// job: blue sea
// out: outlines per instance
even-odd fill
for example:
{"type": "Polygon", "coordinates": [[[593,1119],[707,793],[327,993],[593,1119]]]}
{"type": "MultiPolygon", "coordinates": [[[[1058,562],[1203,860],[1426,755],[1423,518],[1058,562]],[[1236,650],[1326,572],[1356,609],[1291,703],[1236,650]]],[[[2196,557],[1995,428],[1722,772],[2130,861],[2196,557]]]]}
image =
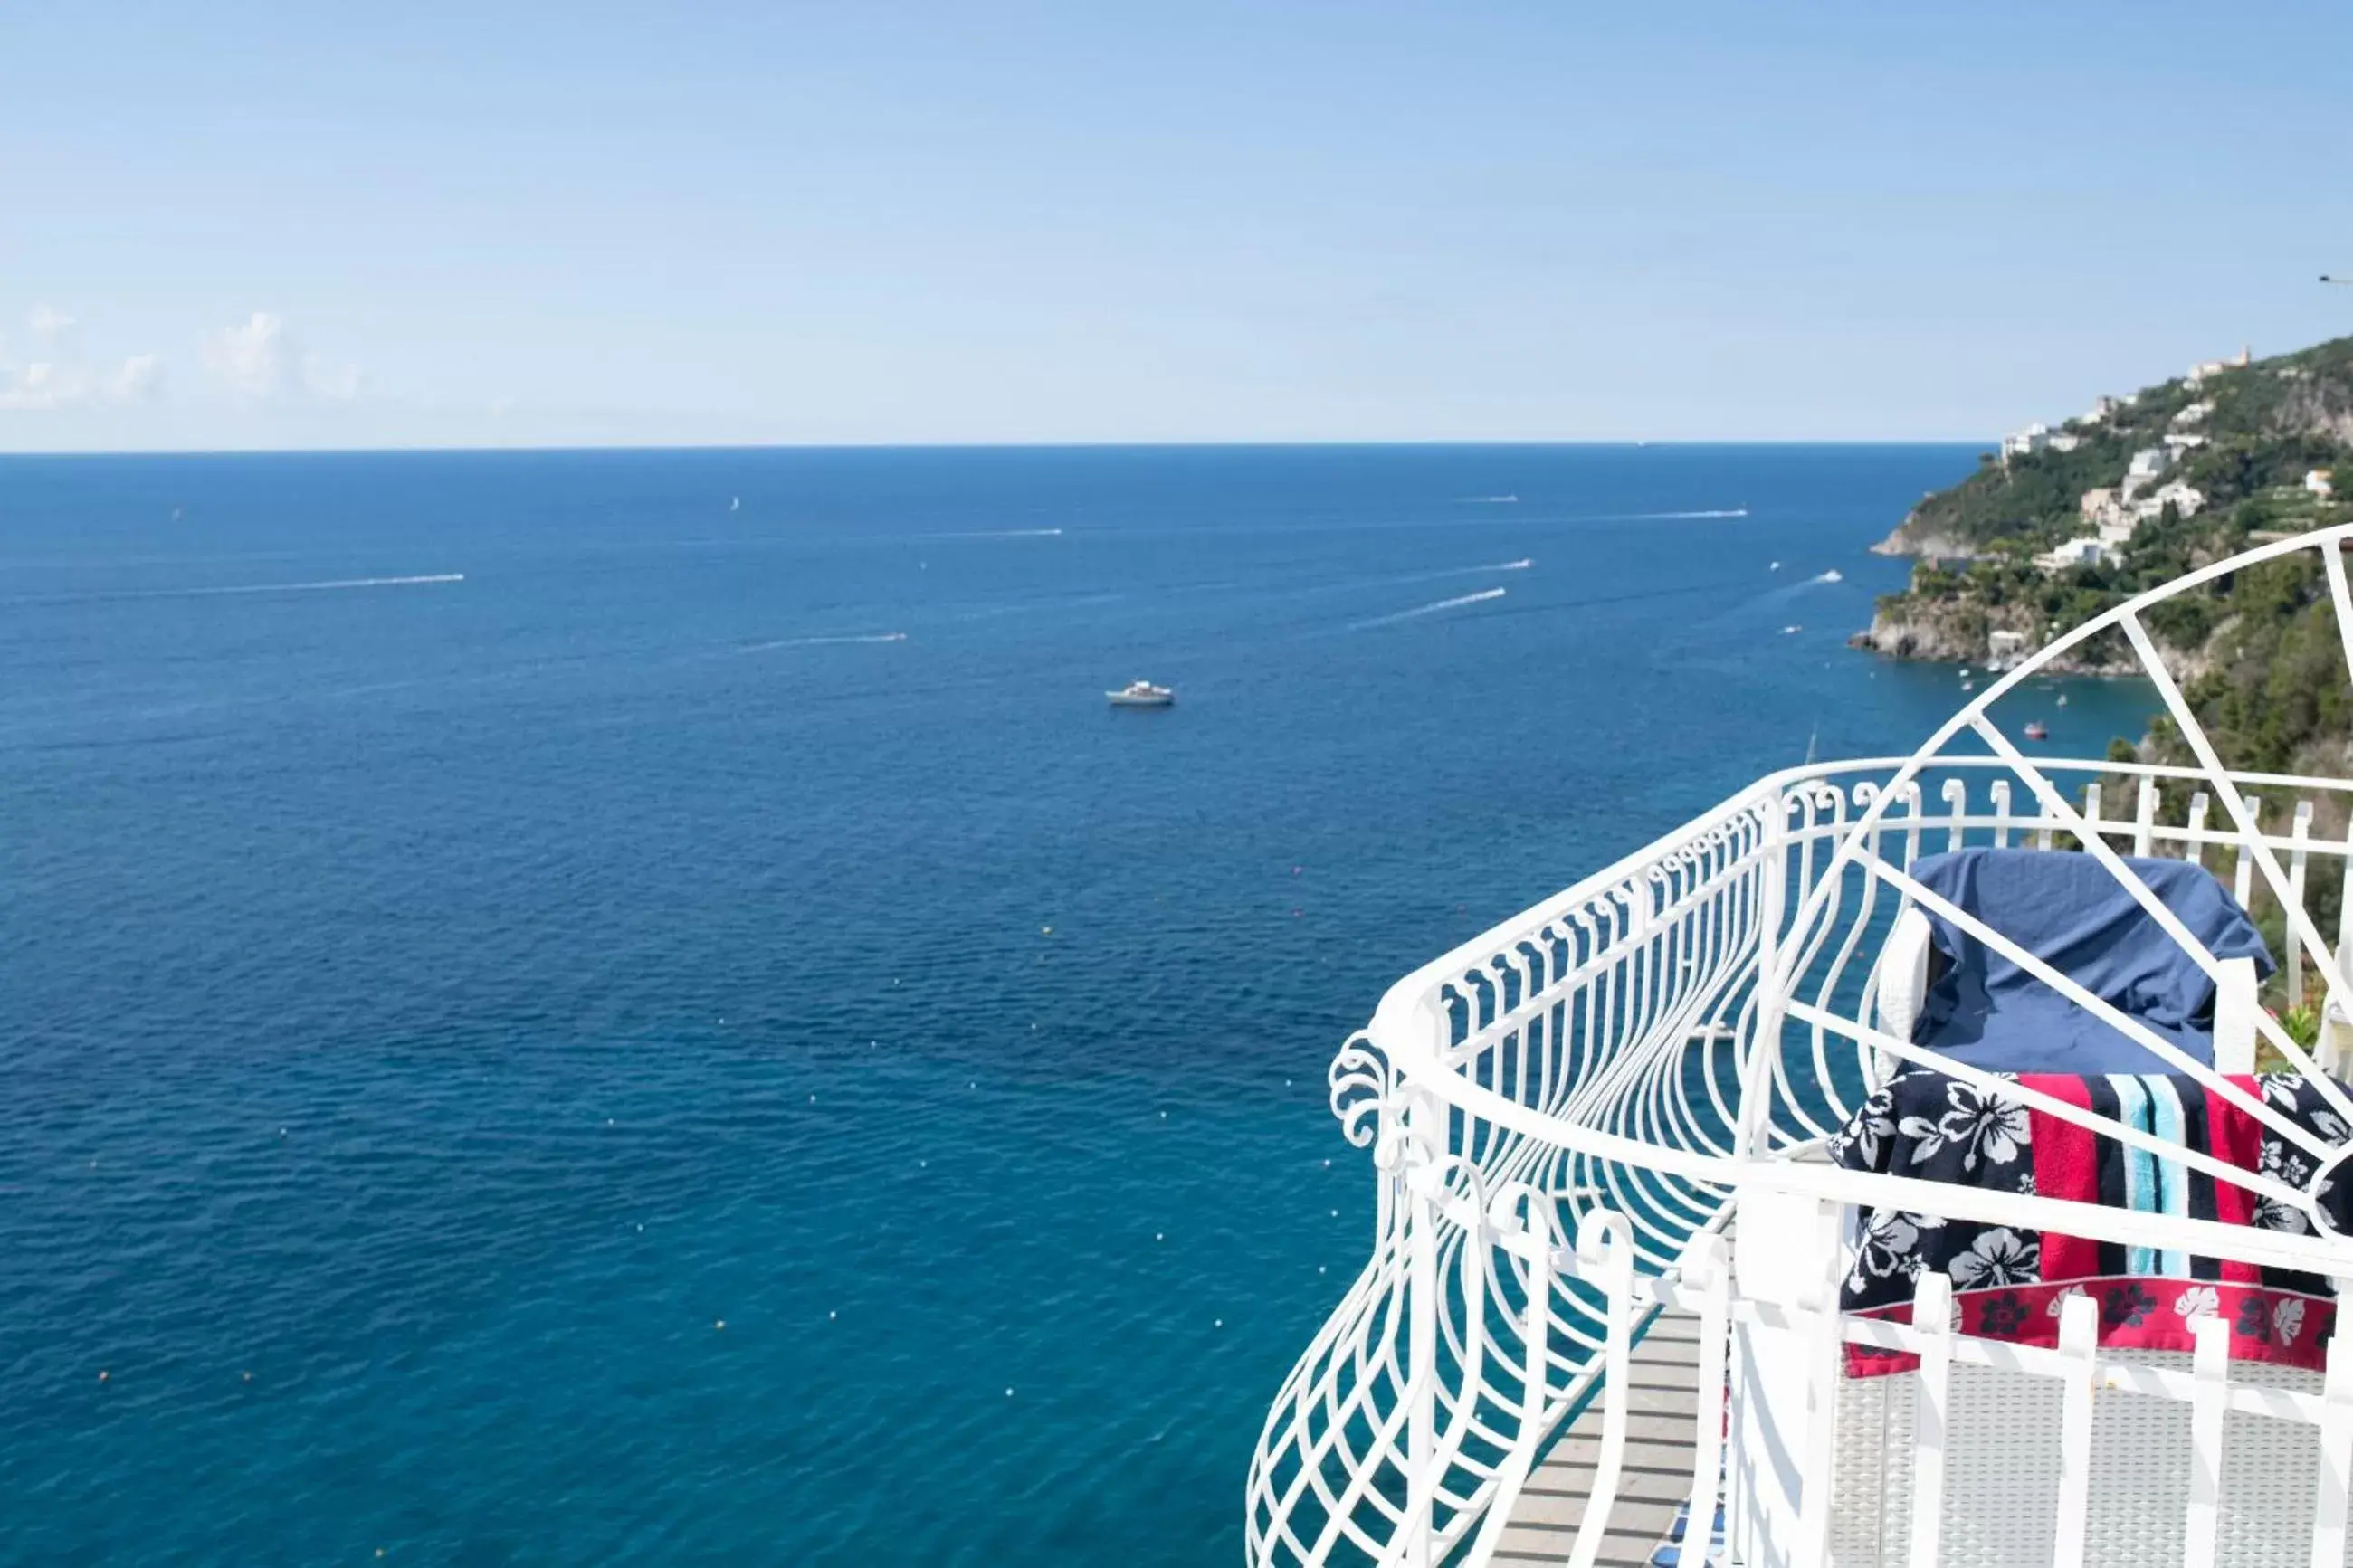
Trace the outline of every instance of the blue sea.
{"type": "MultiPolygon", "coordinates": [[[[1921,494],[1970,470],[1968,447],[1671,447],[628,452],[0,459],[0,1562],[33,1563],[1237,1563],[1244,1468],[1270,1396],[1366,1250],[1373,1186],[1324,1107],[1324,1063],[1402,973],[1816,747],[1823,756],[1908,750],[1961,700],[1955,670],[1879,663],[1843,647],[1905,567],[1864,553],[1921,494]],[[1113,710],[1103,692],[1139,677],[1176,687],[1172,710],[1113,710]]],[[[2092,752],[2140,727],[2142,693],[2091,685],[2050,720],[2056,749],[2092,752]]]]}

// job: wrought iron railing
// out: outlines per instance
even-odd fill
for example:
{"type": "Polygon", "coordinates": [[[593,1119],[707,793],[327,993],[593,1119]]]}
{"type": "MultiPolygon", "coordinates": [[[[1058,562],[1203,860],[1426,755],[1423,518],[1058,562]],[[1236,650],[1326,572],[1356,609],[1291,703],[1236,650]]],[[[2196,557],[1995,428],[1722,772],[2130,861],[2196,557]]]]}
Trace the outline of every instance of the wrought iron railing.
{"type": "MultiPolygon", "coordinates": [[[[2301,1127],[2280,1131],[2312,1158],[2302,1186],[2207,1160],[2206,1172],[2307,1218],[2306,1234],[2247,1229],[1835,1169],[1800,1157],[1852,1114],[1891,1065],[1934,1056],[1875,1026],[1879,952],[1900,911],[1930,908],[2013,960],[2031,963],[2003,933],[1944,903],[1908,872],[1920,856],[1970,844],[2029,844],[2090,854],[2161,920],[2163,910],[2122,856],[2199,858],[2284,938],[2281,999],[2324,1004],[2340,1032],[2353,989],[2353,783],[2224,771],[2139,626],[2147,605],[2253,561],[2317,550],[2348,647],[2353,642],[2339,530],[2226,562],[2093,623],[1998,682],[1910,759],[1808,765],[1766,778],[1688,826],[1400,980],[1332,1065],[1332,1104],[1351,1142],[1372,1150],[1377,1194],[1373,1254],[1279,1392],[1249,1470],[1247,1548],[1252,1564],[1484,1561],[1531,1470],[1573,1415],[1600,1398],[1606,1437],[1614,1372],[1643,1314],[1707,1274],[1736,1194],[1772,1193],[1824,1205],[1888,1205],[2336,1275],[2353,1275],[2353,1244],[2328,1234],[2316,1197],[2348,1156],[2301,1127]],[[1992,721],[1992,707],[2066,646],[2107,631],[2135,647],[2198,766],[2026,758],[1992,721]],[[2312,916],[2327,889],[2340,911],[2327,936],[2312,916]]],[[[2274,1018],[2254,1022],[2270,1056],[2339,1097],[2332,1037],[2310,1051],[2274,1018]]],[[[2268,1125],[2279,1118],[2208,1066],[2181,1068],[2268,1125]]],[[[2045,979],[2135,1038],[2147,1031],[2060,974],[2045,979]]],[[[1826,1531],[1822,1488],[1804,1528],[1826,1531]]],[[[2094,1130],[2132,1142],[2134,1132],[2109,1121],[2094,1130]]],[[[2213,956],[2168,926],[2212,971],[2213,956]]],[[[2178,1145],[2148,1152],[2196,1164],[2178,1145]]]]}

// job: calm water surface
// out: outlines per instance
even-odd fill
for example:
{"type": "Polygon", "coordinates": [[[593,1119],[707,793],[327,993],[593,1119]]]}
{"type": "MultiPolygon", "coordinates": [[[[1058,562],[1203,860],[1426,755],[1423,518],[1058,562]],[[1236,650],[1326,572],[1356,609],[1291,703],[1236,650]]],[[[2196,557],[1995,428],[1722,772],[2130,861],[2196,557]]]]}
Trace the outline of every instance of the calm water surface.
{"type": "MultiPolygon", "coordinates": [[[[0,461],[0,1560],[28,1563],[926,1563],[1238,1562],[1243,1468],[1269,1396],[1364,1253],[1371,1185],[1324,1108],[1324,1063],[1395,976],[1818,745],[1823,756],[1908,749],[1959,700],[1954,671],[1875,664],[1841,646],[1904,572],[1862,548],[1973,459],[1962,447],[1427,448],[364,456],[0,461]],[[1141,676],[1179,688],[1172,712],[1111,711],[1103,690],[1141,676]]],[[[2145,709],[2133,690],[2088,687],[2052,720],[2055,748],[2095,752],[2145,709]]]]}

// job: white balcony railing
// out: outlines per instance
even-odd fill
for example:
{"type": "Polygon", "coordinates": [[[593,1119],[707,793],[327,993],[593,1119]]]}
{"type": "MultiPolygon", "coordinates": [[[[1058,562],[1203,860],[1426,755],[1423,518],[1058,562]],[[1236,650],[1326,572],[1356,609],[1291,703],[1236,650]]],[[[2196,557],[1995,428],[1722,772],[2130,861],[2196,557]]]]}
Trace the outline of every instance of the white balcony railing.
{"type": "MultiPolygon", "coordinates": [[[[2314,1563],[2341,1561],[2350,1373],[2336,1351],[2326,1393],[2242,1386],[2201,1347],[2195,1368],[2132,1367],[2087,1345],[2076,1315],[2054,1352],[1847,1317],[1834,1310],[1843,1211],[1883,1206],[2353,1278],[2353,1242],[2332,1234],[2317,1199],[2349,1152],[2287,1128],[2311,1168],[2302,1185],[2231,1166],[2107,1121],[2094,1131],[2286,1206],[2302,1230],[2257,1229],[1832,1168],[1810,1157],[1897,1062],[1932,1064],[2001,1096],[2034,1098],[1875,1027],[1880,950],[1900,911],[1925,906],[2030,968],[2008,938],[1940,902],[1907,873],[1921,856],[1975,843],[2080,847],[2155,912],[2162,908],[2120,856],[2196,858],[2225,880],[2284,949],[2280,997],[2348,1017],[2353,953],[2353,782],[2225,772],[2138,626],[2148,604],[2264,562],[2309,559],[2353,647],[2340,529],[2222,563],[2094,622],[2008,675],[1909,759],[1810,765],[1765,778],[1690,825],[1400,980],[1332,1065],[1332,1103],[1350,1142],[1372,1150],[1378,1199],[1372,1256],[1279,1391],[1249,1471],[1247,1550],[1252,1564],[1485,1563],[1533,1469],[1574,1415],[1598,1411],[1601,1457],[1572,1562],[1592,1561],[1623,1449],[1624,1355],[1650,1315],[1668,1307],[1698,1311],[1702,1326],[1692,1517],[1711,1517],[1727,1363],[1739,1398],[1744,1330],[1796,1335],[1774,1353],[1828,1376],[1840,1342],[1872,1342],[2056,1382],[2068,1401],[2100,1382],[2190,1406],[2191,1475],[2218,1453],[2214,1409],[2257,1410],[2330,1434],[2309,1521],[2314,1563]],[[2026,759],[1993,724],[1989,711],[2057,649],[2105,632],[2135,647],[2200,766],[2026,759]],[[1737,1214],[1744,1259],[1769,1220],[1805,1258],[1803,1289],[1756,1289],[1726,1268],[1724,1233],[1737,1214]],[[2312,917],[2326,888],[2340,910],[2325,938],[2312,917]]],[[[1751,1526],[1742,1562],[1832,1562],[1834,1488],[1791,1490],[1781,1522],[1751,1494],[1735,1513],[1751,1526]]],[[[1781,1385],[1773,1429],[1806,1433],[1789,1474],[1829,1476],[1836,1462],[1835,1392],[1809,1374],[1781,1385]]],[[[1906,1529],[1936,1539],[1942,1407],[1920,1377],[1906,1529]]],[[[2311,1054],[2267,1016],[2253,1022],[2264,1050],[2338,1100],[2333,1036],[2311,1054]]],[[[2068,1415],[2053,1540],[2082,1527],[2086,1426],[2068,1415]]],[[[2279,1118],[2212,1068],[2184,1060],[2178,1068],[2270,1126],[2279,1118]]],[[[2060,974],[2043,979],[2136,1039],[2147,1032],[2060,974]]],[[[1727,1475],[1760,1464],[1735,1412],[1727,1475]]],[[[2191,1563],[2203,1530],[2195,1488],[2183,1517],[2191,1563]]],[[[2167,926],[2215,974],[2213,955],[2167,926]]]]}

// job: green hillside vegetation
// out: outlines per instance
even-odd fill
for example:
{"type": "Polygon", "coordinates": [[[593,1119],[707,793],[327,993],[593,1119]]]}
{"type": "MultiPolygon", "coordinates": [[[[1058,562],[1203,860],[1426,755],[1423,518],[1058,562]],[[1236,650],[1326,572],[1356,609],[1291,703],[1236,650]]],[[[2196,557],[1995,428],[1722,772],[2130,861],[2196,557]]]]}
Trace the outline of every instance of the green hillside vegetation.
{"type": "MultiPolygon", "coordinates": [[[[2083,443],[2072,451],[1985,457],[1968,480],[1922,500],[1890,543],[1891,548],[1958,547],[1967,553],[1918,563],[1907,591],[1883,598],[1867,645],[1892,627],[1919,634],[1932,656],[1986,661],[1991,630],[2008,626],[2036,647],[2130,597],[2265,541],[2353,520],[2353,338],[2207,376],[2201,386],[2177,380],[2145,390],[2102,423],[2063,426],[2083,443]],[[2162,475],[2201,491],[2204,504],[2187,519],[2171,507],[2137,528],[2116,562],[2045,573],[2031,558],[2093,530],[2082,518],[2084,492],[2120,487],[2135,452],[2161,444],[2168,429],[2192,429],[2208,437],[2162,475]],[[2302,481],[2311,469],[2335,469],[2338,498],[2309,494],[2302,481]],[[2214,405],[2202,421],[2176,427],[2174,416],[2200,400],[2214,405]]],[[[2325,574],[2316,556],[2306,552],[2225,576],[2150,610],[2146,621],[2199,724],[2232,770],[2353,777],[2353,683],[2325,574]]],[[[2112,758],[2194,765],[2196,760],[2173,722],[2158,714],[2144,735],[2115,743],[2112,758]]],[[[2119,636],[2085,645],[2073,668],[2137,668],[2119,636]]],[[[2337,879],[2324,877],[2308,896],[2324,930],[2335,931],[2337,879]]],[[[2284,936],[2278,910],[2259,890],[2255,913],[2277,952],[2284,936]]],[[[2316,835],[2339,837],[2348,830],[2341,811],[2314,824],[2316,835]]],[[[2181,821],[2187,799],[2168,799],[2167,819],[2181,821]]]]}
{"type": "MultiPolygon", "coordinates": [[[[2353,494],[2353,337],[2208,376],[2201,386],[2177,380],[2144,390],[2101,424],[2065,426],[2084,438],[2075,450],[1986,458],[1966,481],[1922,500],[1891,544],[1924,540],[1966,542],[1968,555],[1920,562],[1905,592],[1881,599],[1878,620],[1935,626],[1950,656],[1978,662],[1989,657],[1988,633],[2000,626],[2024,632],[2029,647],[2049,640],[2127,598],[2268,539],[2353,520],[2353,503],[2308,493],[2302,482],[2311,469],[2336,469],[2353,494]],[[2186,453],[2163,477],[2201,491],[2204,505],[2187,519],[2171,507],[2139,525],[2117,560],[2047,573],[2031,557],[2090,531],[2080,513],[2085,490],[2120,488],[2134,452],[2159,444],[2179,411],[2202,400],[2212,411],[2193,426],[2209,443],[2186,453]]],[[[2147,627],[2183,680],[2185,695],[2232,766],[2285,772],[2328,753],[2337,764],[2353,731],[2344,654],[2317,562],[2306,556],[2233,574],[2152,610],[2147,627]]],[[[2124,668],[2130,659],[2119,637],[2083,649],[2076,668],[2124,668]]],[[[2163,749],[2170,739],[2161,727],[2150,738],[2163,749]]]]}
{"type": "Polygon", "coordinates": [[[2002,460],[1991,452],[1981,455],[1978,471],[1958,485],[1923,499],[1898,536],[1957,542],[1970,554],[2027,557],[2081,531],[2079,500],[2088,489],[2120,486],[2134,451],[2160,445],[2179,412],[2201,400],[2213,403],[2211,414],[2190,427],[2210,440],[2166,474],[2206,493],[2208,512],[2261,500],[2280,487],[2294,487],[2313,468],[2328,468],[2353,451],[2353,338],[2344,338],[2212,375],[2199,386],[2180,378],[2142,390],[2100,422],[2070,421],[2061,428],[2083,440],[2073,452],[2043,451],[2002,460]]]}

